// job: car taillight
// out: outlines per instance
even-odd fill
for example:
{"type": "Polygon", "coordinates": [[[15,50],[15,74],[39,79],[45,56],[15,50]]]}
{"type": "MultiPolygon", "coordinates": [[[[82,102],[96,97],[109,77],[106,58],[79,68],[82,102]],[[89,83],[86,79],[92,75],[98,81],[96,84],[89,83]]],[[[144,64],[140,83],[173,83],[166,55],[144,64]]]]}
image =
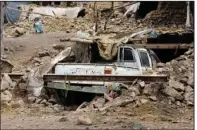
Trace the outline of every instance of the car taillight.
{"type": "Polygon", "coordinates": [[[112,70],[110,69],[105,69],[104,72],[104,74],[111,74],[112,72],[112,70]]]}

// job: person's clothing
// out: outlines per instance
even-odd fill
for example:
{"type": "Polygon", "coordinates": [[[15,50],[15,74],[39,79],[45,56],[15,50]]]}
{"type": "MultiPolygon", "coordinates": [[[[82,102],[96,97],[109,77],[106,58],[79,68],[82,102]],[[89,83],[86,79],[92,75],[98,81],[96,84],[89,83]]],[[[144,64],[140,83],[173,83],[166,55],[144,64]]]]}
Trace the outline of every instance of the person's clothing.
{"type": "Polygon", "coordinates": [[[39,22],[35,22],[34,24],[34,28],[36,33],[43,33],[43,24],[42,26],[41,22],[37,21],[39,22]]]}

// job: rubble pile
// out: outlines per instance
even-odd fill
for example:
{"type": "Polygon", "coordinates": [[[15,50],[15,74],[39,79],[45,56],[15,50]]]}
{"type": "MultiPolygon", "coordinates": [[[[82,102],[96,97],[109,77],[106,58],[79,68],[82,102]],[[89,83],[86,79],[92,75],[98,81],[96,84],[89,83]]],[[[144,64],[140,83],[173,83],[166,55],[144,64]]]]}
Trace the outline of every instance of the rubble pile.
{"type": "MultiPolygon", "coordinates": [[[[41,16],[41,21],[43,25],[45,33],[50,32],[62,31],[68,33],[76,32],[76,30],[87,30],[92,29],[93,25],[93,21],[92,10],[93,9],[87,8],[88,11],[87,11],[85,16],[82,19],[82,17],[70,19],[68,18],[62,18],[45,16],[41,16]]],[[[8,37],[18,37],[24,34],[33,33],[34,31],[33,27],[34,21],[28,20],[30,19],[26,19],[16,24],[7,24],[5,27],[5,36],[8,37]]]]}
{"type": "Polygon", "coordinates": [[[13,81],[8,75],[8,74],[4,74],[3,78],[1,80],[1,108],[20,108],[25,106],[25,103],[22,97],[24,97],[24,96],[26,92],[26,84],[25,80],[21,80],[24,79],[22,77],[20,81],[19,80],[15,81],[13,81]],[[19,94],[19,92],[21,97],[16,98],[16,95],[19,94]],[[17,87],[21,89],[16,91],[15,91],[17,87]]]}
{"type": "Polygon", "coordinates": [[[157,65],[158,69],[156,70],[158,74],[169,74],[170,77],[169,80],[168,84],[164,85],[163,89],[163,93],[169,97],[169,103],[175,103],[178,105],[182,104],[181,103],[189,105],[194,105],[194,48],[190,48],[189,50],[179,57],[165,64],[160,63],[157,65]]]}

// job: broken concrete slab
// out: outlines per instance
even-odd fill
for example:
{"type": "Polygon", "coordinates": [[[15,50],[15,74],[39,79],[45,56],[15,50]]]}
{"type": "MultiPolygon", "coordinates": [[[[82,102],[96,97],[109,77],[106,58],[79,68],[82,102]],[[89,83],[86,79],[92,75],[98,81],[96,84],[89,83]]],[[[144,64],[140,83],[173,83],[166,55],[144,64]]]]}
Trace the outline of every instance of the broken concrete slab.
{"type": "Polygon", "coordinates": [[[139,83],[140,87],[143,88],[145,87],[145,83],[146,82],[142,81],[140,82],[139,83]]]}
{"type": "Polygon", "coordinates": [[[155,96],[149,96],[149,100],[150,99],[153,101],[157,101],[157,97],[155,96]]]}
{"type": "Polygon", "coordinates": [[[52,59],[50,64],[47,65],[43,71],[43,74],[41,75],[43,75],[49,72],[55,64],[61,61],[66,58],[66,57],[71,56],[74,54],[70,52],[72,52],[71,47],[67,47],[67,48],[60,52],[57,56],[52,59]]]}
{"type": "Polygon", "coordinates": [[[140,101],[143,105],[144,104],[148,103],[148,100],[146,99],[140,99],[140,101]]]}
{"type": "Polygon", "coordinates": [[[174,98],[177,100],[181,100],[182,101],[183,100],[183,96],[175,89],[170,86],[167,85],[164,90],[163,92],[165,92],[163,93],[174,98]]]}
{"type": "Polygon", "coordinates": [[[184,91],[185,89],[184,85],[183,84],[179,82],[174,80],[170,80],[169,82],[169,86],[170,86],[178,91],[184,91]]]}

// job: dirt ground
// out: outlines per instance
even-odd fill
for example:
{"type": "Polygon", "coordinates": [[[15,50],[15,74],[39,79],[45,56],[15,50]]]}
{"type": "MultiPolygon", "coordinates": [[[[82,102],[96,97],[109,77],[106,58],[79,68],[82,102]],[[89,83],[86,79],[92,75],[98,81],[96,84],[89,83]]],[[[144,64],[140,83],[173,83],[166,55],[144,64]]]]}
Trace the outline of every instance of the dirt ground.
{"type": "Polygon", "coordinates": [[[191,109],[179,108],[171,108],[165,105],[157,105],[150,103],[143,105],[138,108],[133,109],[128,106],[121,108],[109,109],[109,111],[100,112],[96,111],[88,112],[63,111],[59,113],[54,113],[51,109],[43,107],[31,108],[31,110],[27,108],[21,108],[16,111],[8,112],[3,112],[1,116],[1,128],[4,129],[51,129],[103,129],[144,129],[142,128],[149,129],[193,129],[193,112],[191,109]],[[85,125],[77,125],[77,117],[81,115],[88,115],[93,122],[91,126],[85,125]]]}
{"type": "MultiPolygon", "coordinates": [[[[38,34],[26,34],[20,37],[14,38],[4,38],[4,46],[9,50],[4,52],[7,56],[6,60],[7,59],[15,66],[13,71],[17,71],[24,70],[24,68],[28,67],[32,67],[32,61],[35,56],[36,58],[39,52],[48,51],[52,56],[50,57],[52,57],[60,52],[58,51],[53,49],[52,46],[55,44],[64,44],[65,46],[66,47],[70,45],[67,41],[66,45],[64,42],[60,42],[60,39],[63,39],[67,37],[72,37],[76,35],[77,34],[68,34],[64,32],[48,32],[50,33],[38,34]]],[[[49,61],[50,59],[48,56],[48,60],[45,56],[44,58],[49,61]]],[[[45,59],[40,59],[43,60],[45,59]]]]}
{"type": "MultiPolygon", "coordinates": [[[[172,106],[165,103],[157,103],[149,102],[141,106],[133,108],[131,104],[125,107],[112,108],[107,111],[101,112],[96,111],[88,112],[64,111],[57,113],[54,112],[53,109],[46,107],[28,107],[22,108],[15,110],[3,111],[1,115],[1,129],[65,129],[134,129],[132,128],[140,129],[141,127],[147,129],[193,129],[193,108],[172,106]],[[84,125],[77,125],[77,117],[84,114],[88,115],[94,123],[90,126],[84,125]],[[59,121],[62,117],[64,121],[59,121]]],[[[52,33],[53,32],[40,35],[32,34],[27,34],[21,37],[17,38],[5,38],[4,41],[5,47],[13,51],[6,51],[7,57],[15,67],[15,71],[20,70],[31,65],[31,59],[37,55],[40,51],[47,50],[53,53],[52,45],[56,43],[60,43],[59,39],[64,38],[68,36],[73,36],[76,34],[67,34],[64,32],[60,32],[52,33]]],[[[65,43],[66,47],[70,45],[70,43],[65,43]]],[[[59,52],[55,52],[56,55],[59,52]]]]}

